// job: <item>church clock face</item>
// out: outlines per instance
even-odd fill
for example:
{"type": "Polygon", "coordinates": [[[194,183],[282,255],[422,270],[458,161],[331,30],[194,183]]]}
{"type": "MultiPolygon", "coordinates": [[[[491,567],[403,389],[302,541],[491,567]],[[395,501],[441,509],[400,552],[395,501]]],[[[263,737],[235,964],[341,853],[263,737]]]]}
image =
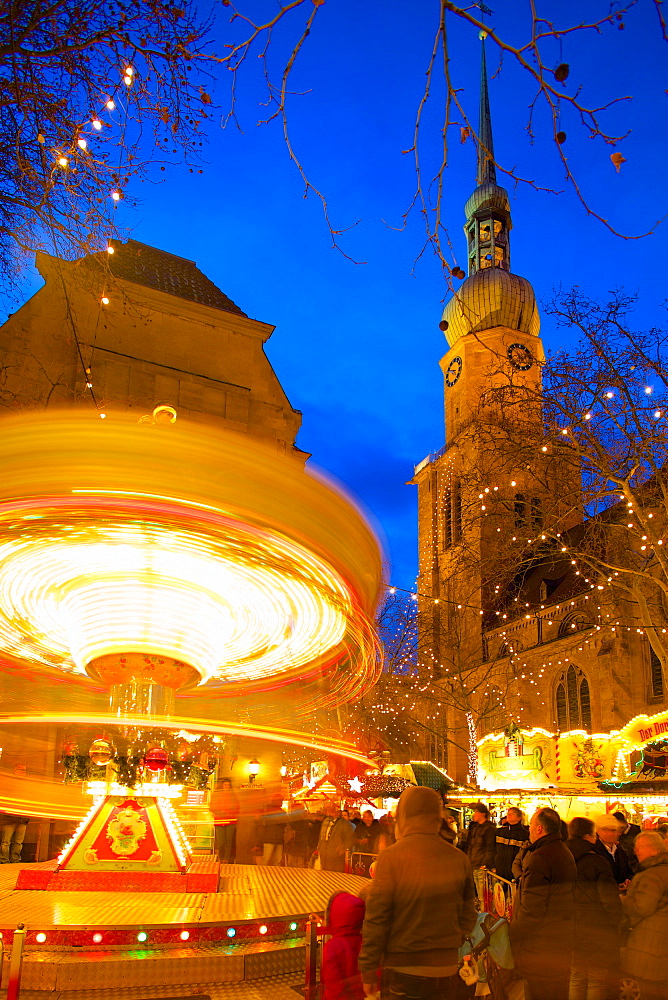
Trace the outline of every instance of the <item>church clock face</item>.
{"type": "Polygon", "coordinates": [[[518,343],[512,343],[507,350],[507,355],[513,367],[519,371],[527,371],[532,367],[534,360],[532,353],[524,344],[518,343]]]}
{"type": "Polygon", "coordinates": [[[457,356],[451,360],[445,374],[445,383],[447,387],[453,387],[461,375],[463,364],[461,357],[457,356]]]}

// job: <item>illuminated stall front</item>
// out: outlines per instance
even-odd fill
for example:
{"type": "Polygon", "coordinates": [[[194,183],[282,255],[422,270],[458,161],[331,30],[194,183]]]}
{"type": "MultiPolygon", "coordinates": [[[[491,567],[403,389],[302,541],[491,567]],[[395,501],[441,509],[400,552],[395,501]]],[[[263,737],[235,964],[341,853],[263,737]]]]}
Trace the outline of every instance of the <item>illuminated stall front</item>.
{"type": "Polygon", "coordinates": [[[542,805],[552,805],[566,820],[576,815],[587,816],[622,808],[633,821],[650,827],[668,815],[668,711],[651,716],[642,715],[630,720],[621,730],[606,734],[590,734],[581,730],[565,733],[551,733],[541,728],[523,729],[511,724],[504,732],[487,735],[478,742],[478,785],[482,794],[502,813],[511,805],[519,806],[527,815],[542,805]]]}

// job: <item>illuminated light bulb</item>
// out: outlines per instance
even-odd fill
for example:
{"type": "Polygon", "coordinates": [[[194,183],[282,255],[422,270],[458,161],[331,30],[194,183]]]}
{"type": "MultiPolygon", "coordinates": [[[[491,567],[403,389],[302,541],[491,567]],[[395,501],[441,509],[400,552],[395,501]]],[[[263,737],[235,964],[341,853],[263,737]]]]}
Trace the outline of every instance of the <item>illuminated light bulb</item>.
{"type": "Polygon", "coordinates": [[[93,942],[98,944],[102,942],[104,936],[100,933],[98,932],[94,934],[92,938],[93,942]]]}
{"type": "Polygon", "coordinates": [[[114,101],[112,100],[114,99],[111,99],[106,102],[106,108],[110,110],[114,110],[116,106],[114,101]]]}
{"type": "Polygon", "coordinates": [[[110,301],[108,297],[106,296],[102,296],[100,302],[104,305],[108,305],[110,301]]]}
{"type": "Polygon", "coordinates": [[[100,413],[100,417],[101,419],[105,419],[106,417],[106,413],[100,413]]]}
{"type": "Polygon", "coordinates": [[[124,72],[126,75],[131,76],[133,75],[133,66],[129,65],[125,67],[124,72]]]}
{"type": "Polygon", "coordinates": [[[93,387],[92,383],[87,381],[86,386],[88,389],[92,389],[93,387]]]}
{"type": "Polygon", "coordinates": [[[189,940],[190,936],[190,932],[186,930],[185,930],[180,933],[180,940],[185,941],[189,940]]]}
{"type": "Polygon", "coordinates": [[[137,934],[137,940],[142,943],[146,941],[148,936],[146,932],[142,931],[137,934]]]}
{"type": "Polygon", "coordinates": [[[654,413],[654,417],[657,419],[659,419],[662,415],[662,411],[658,410],[657,409],[654,413]]]}
{"type": "Polygon", "coordinates": [[[111,196],[112,200],[116,201],[120,201],[121,195],[120,191],[116,190],[115,190],[111,192],[111,196]]]}
{"type": "Polygon", "coordinates": [[[126,75],[125,77],[124,75],[124,82],[128,87],[131,86],[132,82],[132,78],[130,75],[126,75]]]}
{"type": "Polygon", "coordinates": [[[259,928],[259,932],[262,936],[266,934],[268,929],[266,925],[261,925],[259,928]]]}
{"type": "Polygon", "coordinates": [[[68,158],[64,156],[60,156],[58,159],[58,165],[62,167],[62,168],[66,168],[68,166],[69,162],[68,158]]]}
{"type": "Polygon", "coordinates": [[[235,928],[231,927],[229,927],[226,933],[228,938],[233,938],[236,936],[236,932],[235,928]]]}
{"type": "Polygon", "coordinates": [[[297,922],[292,921],[289,925],[289,930],[293,931],[297,930],[298,926],[297,922]]]}
{"type": "Polygon", "coordinates": [[[87,147],[87,141],[83,138],[81,138],[77,140],[77,145],[78,145],[80,149],[85,150],[87,147]]]}
{"type": "Polygon", "coordinates": [[[102,121],[100,119],[94,118],[91,123],[93,128],[99,131],[102,129],[103,125],[102,121]]]}
{"type": "Polygon", "coordinates": [[[106,250],[108,254],[112,254],[115,252],[115,248],[111,245],[108,245],[106,249],[106,250]]]}
{"type": "Polygon", "coordinates": [[[646,386],[644,390],[645,394],[649,395],[650,394],[653,392],[652,387],[648,386],[646,386]]]}
{"type": "Polygon", "coordinates": [[[45,942],[47,937],[45,933],[41,932],[36,935],[36,941],[39,943],[43,943],[45,942]]]}

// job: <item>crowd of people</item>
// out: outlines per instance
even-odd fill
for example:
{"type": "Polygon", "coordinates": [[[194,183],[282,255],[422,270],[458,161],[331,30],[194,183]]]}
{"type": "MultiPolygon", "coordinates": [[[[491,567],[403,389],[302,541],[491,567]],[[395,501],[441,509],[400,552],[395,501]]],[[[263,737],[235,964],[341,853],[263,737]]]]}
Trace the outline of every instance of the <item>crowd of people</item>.
{"type": "MultiPolygon", "coordinates": [[[[368,859],[361,865],[366,875],[374,856],[395,842],[393,817],[388,812],[375,819],[372,810],[340,810],[333,801],[327,801],[316,811],[310,812],[297,803],[292,803],[289,810],[284,810],[281,797],[276,797],[255,815],[251,837],[251,849],[257,863],[264,865],[285,865],[291,867],[313,867],[318,869],[344,872],[348,856],[353,855],[368,859]]],[[[221,862],[230,862],[235,859],[240,803],[230,780],[223,777],[212,794],[210,807],[214,820],[216,854],[221,862]]]]}
{"type": "Polygon", "coordinates": [[[456,821],[431,789],[412,787],[402,793],[396,815],[396,844],[378,856],[375,876],[360,893],[366,907],[348,893],[335,894],[326,915],[324,931],[331,936],[323,952],[324,1000],[362,1000],[379,992],[384,1000],[452,1000],[464,995],[458,975],[463,945],[474,927],[482,902],[482,872],[491,870],[517,887],[509,931],[517,975],[523,979],[525,1000],[612,1000],[618,998],[620,977],[634,977],[641,1000],[668,999],[668,844],[665,830],[641,830],[620,813],[591,818],[575,817],[567,825],[553,808],[536,810],[527,827],[519,809],[510,809],[499,827],[492,823],[488,809],[480,802],[459,847],[456,821]]]}
{"type": "MultiPolygon", "coordinates": [[[[516,972],[524,981],[525,1000],[614,1000],[621,976],[634,977],[644,1000],[668,1000],[668,826],[643,831],[620,812],[590,818],[574,816],[567,825],[553,808],[540,808],[526,825],[520,808],[510,807],[499,825],[493,823],[487,806],[477,803],[466,831],[459,830],[457,817],[430,788],[410,787],[400,796],[395,820],[389,814],[376,819],[372,811],[341,811],[330,801],[315,815],[296,805],[286,812],[277,799],[255,818],[255,838],[258,864],[282,864],[344,872],[348,856],[374,857],[376,872],[360,894],[335,893],[323,929],[329,936],[323,957],[324,1000],[359,1000],[380,990],[383,1000],[449,1000],[460,995],[459,953],[482,908],[487,872],[515,887],[510,936],[516,972]]],[[[234,849],[234,829],[240,807],[230,783],[223,782],[212,802],[216,823],[216,842],[220,860],[231,860],[234,849]]]]}

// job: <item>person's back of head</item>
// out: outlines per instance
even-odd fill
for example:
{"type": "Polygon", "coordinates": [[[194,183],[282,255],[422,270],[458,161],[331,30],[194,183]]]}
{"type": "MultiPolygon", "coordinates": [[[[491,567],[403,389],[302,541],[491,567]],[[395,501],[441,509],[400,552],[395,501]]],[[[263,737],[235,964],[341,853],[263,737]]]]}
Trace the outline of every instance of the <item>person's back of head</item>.
{"type": "Polygon", "coordinates": [[[641,864],[649,858],[659,856],[663,859],[668,859],[668,842],[658,832],[651,830],[643,830],[636,837],[634,843],[634,850],[638,859],[641,864]]]}
{"type": "Polygon", "coordinates": [[[569,837],[583,839],[595,836],[595,824],[591,819],[584,817],[574,817],[568,824],[568,831],[569,837]]]}
{"type": "Polygon", "coordinates": [[[561,818],[555,809],[545,807],[536,811],[535,818],[542,828],[545,834],[561,833],[561,818]]]}
{"type": "Polygon", "coordinates": [[[435,790],[421,786],[411,786],[402,791],[396,811],[395,828],[397,840],[413,833],[429,833],[438,834],[441,823],[441,801],[435,790]]]}
{"type": "Polygon", "coordinates": [[[332,935],[361,934],[365,913],[365,901],[358,896],[339,891],[331,896],[326,908],[325,919],[328,933],[332,935]]]}
{"type": "Polygon", "coordinates": [[[626,816],[620,811],[616,811],[611,814],[619,821],[620,825],[621,824],[625,827],[629,824],[626,816]]]}

